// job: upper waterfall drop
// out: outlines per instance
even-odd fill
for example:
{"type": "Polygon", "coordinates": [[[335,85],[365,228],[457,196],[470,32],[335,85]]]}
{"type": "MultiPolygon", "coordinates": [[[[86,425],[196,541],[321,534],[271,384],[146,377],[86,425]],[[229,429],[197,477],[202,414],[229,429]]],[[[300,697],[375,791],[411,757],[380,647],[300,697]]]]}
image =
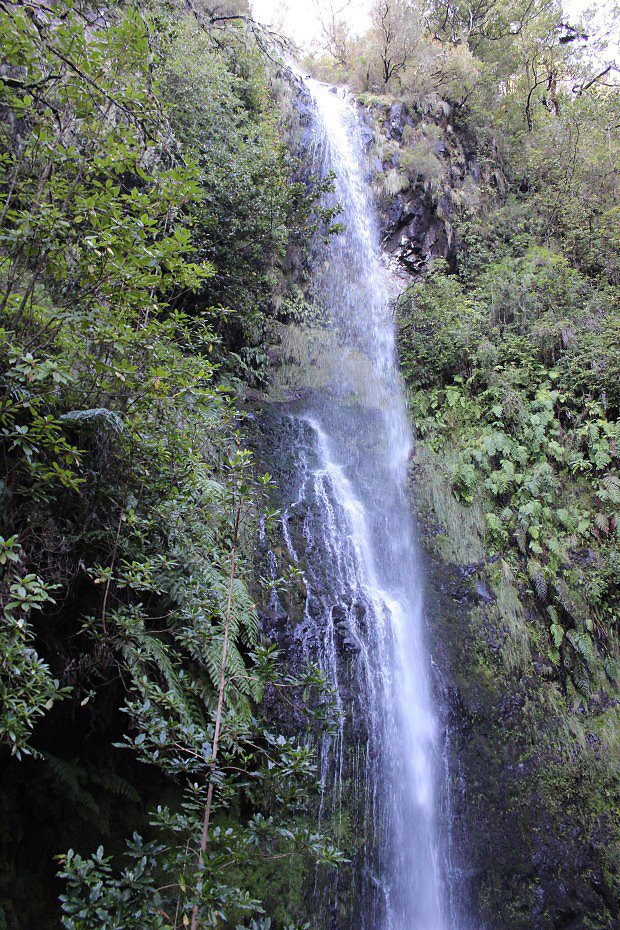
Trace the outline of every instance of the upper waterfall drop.
{"type": "Polygon", "coordinates": [[[296,631],[307,659],[318,663],[337,695],[344,717],[339,733],[325,736],[321,748],[322,817],[331,816],[340,826],[345,808],[356,843],[350,888],[330,887],[321,891],[330,928],[357,930],[455,930],[447,889],[445,842],[438,827],[437,792],[441,756],[430,682],[430,657],[424,639],[422,579],[406,482],[412,439],[397,371],[394,328],[390,308],[391,283],[381,256],[378,221],[366,175],[362,127],[354,105],[342,91],[308,80],[307,85],[315,106],[310,145],[314,171],[324,176],[334,173],[334,201],[341,205],[344,231],[327,243],[317,242],[312,259],[312,294],[326,314],[337,351],[325,355],[320,386],[309,389],[287,418],[287,442],[295,457],[292,472],[281,476],[286,489],[283,512],[284,537],[291,560],[303,563],[306,580],[305,616],[296,631]]]}

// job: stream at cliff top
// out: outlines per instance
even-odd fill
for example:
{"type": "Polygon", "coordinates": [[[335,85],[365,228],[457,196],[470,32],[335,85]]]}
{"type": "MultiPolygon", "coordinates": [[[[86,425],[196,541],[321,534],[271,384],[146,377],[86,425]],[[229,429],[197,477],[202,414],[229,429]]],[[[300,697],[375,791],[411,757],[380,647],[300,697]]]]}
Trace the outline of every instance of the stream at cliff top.
{"type": "Polygon", "coordinates": [[[283,415],[278,426],[281,446],[287,451],[277,476],[281,494],[283,536],[289,559],[303,567],[306,585],[305,606],[294,636],[305,659],[318,663],[335,691],[342,714],[342,726],[322,740],[320,817],[336,824],[345,854],[353,860],[346,879],[317,883],[314,891],[321,927],[345,930],[464,930],[449,894],[448,840],[440,825],[438,796],[447,797],[439,733],[431,686],[431,662],[424,635],[422,578],[405,478],[412,440],[396,368],[394,329],[390,311],[390,278],[381,258],[378,223],[365,170],[363,130],[355,109],[342,90],[307,81],[313,102],[309,144],[312,169],[322,176],[335,172],[334,200],[341,204],[345,232],[316,247],[312,262],[314,298],[327,314],[324,350],[314,362],[314,387],[283,415]]]}

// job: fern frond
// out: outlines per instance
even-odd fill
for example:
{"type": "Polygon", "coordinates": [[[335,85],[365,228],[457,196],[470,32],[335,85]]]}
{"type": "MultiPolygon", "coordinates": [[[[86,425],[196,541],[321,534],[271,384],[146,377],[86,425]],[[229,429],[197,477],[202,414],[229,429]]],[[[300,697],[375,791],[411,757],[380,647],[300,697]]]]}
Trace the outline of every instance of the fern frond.
{"type": "Polygon", "coordinates": [[[141,799],[140,795],[136,788],[125,779],[113,772],[108,771],[102,772],[91,772],[91,780],[99,785],[107,792],[121,798],[138,803],[141,799]]]}
{"type": "Polygon", "coordinates": [[[568,559],[568,554],[565,548],[557,537],[550,535],[546,541],[549,552],[555,556],[560,561],[565,563],[568,559]]]}
{"type": "Polygon", "coordinates": [[[578,630],[573,629],[566,632],[566,638],[571,644],[577,653],[584,659],[587,666],[592,666],[594,659],[594,655],[592,642],[588,634],[578,630]]]}
{"type": "Polygon", "coordinates": [[[148,662],[152,663],[166,682],[175,699],[175,705],[181,718],[187,723],[204,728],[206,724],[202,710],[199,706],[195,696],[185,682],[181,680],[182,673],[177,673],[168,650],[164,643],[155,636],[136,624],[132,624],[130,635],[131,639],[124,644],[121,649],[126,659],[131,660],[141,668],[148,662]]]}
{"type": "Polygon", "coordinates": [[[99,807],[94,797],[84,784],[88,778],[86,771],[82,768],[76,760],[64,760],[50,753],[45,753],[44,758],[55,781],[69,800],[76,811],[83,820],[90,821],[94,818],[99,819],[100,815],[99,807]]]}
{"type": "Polygon", "coordinates": [[[609,517],[605,514],[599,512],[595,514],[594,521],[596,526],[599,531],[606,535],[609,533],[610,524],[609,517]]]}
{"type": "Polygon", "coordinates": [[[620,505],[620,477],[614,474],[610,473],[601,477],[599,488],[596,493],[598,498],[603,502],[616,505],[620,505]]]}
{"type": "Polygon", "coordinates": [[[560,624],[556,623],[552,623],[550,627],[550,634],[554,645],[556,649],[560,646],[564,638],[565,633],[563,628],[560,624]]]}
{"type": "Polygon", "coordinates": [[[529,560],[527,566],[527,572],[534,585],[535,590],[537,595],[540,599],[544,599],[547,593],[548,586],[543,566],[537,560],[529,560]]]}
{"type": "Polygon", "coordinates": [[[585,666],[580,662],[572,672],[571,675],[572,680],[576,688],[585,698],[589,699],[591,696],[591,684],[589,672],[585,666]]]}
{"type": "Polygon", "coordinates": [[[610,656],[606,656],[604,660],[604,669],[605,673],[610,681],[616,682],[618,678],[618,669],[617,664],[614,658],[610,656]]]}

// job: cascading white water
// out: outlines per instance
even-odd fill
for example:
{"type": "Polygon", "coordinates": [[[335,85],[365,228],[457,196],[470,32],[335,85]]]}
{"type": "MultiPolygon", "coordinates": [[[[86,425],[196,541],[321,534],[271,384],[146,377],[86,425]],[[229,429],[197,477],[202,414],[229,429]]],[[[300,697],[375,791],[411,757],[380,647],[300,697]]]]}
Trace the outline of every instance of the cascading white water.
{"type": "Polygon", "coordinates": [[[424,642],[421,574],[406,487],[407,466],[412,440],[397,374],[394,330],[390,312],[390,279],[381,259],[376,216],[364,170],[362,131],[355,109],[342,91],[308,81],[316,112],[311,129],[314,168],[324,175],[335,172],[335,200],[340,203],[345,231],[317,248],[313,260],[314,297],[329,316],[330,332],[339,349],[326,357],[319,388],[307,392],[294,411],[288,410],[286,440],[296,459],[282,479],[285,487],[284,538],[290,557],[304,567],[307,591],[303,623],[295,630],[307,658],[318,662],[333,687],[344,713],[340,732],[324,737],[321,755],[323,796],[320,816],[333,818],[341,828],[347,852],[354,859],[349,887],[323,889],[324,926],[354,930],[446,930],[450,922],[436,809],[437,731],[430,686],[430,658],[424,642]]]}

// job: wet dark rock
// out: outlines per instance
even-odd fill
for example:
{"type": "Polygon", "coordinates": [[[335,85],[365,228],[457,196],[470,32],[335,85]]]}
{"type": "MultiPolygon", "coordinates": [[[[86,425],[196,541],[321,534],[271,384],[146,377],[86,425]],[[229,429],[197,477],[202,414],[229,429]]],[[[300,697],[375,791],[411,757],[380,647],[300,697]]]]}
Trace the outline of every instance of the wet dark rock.
{"type": "MultiPolygon", "coordinates": [[[[380,204],[385,249],[415,279],[422,277],[434,259],[443,258],[451,269],[456,267],[456,243],[451,221],[454,212],[452,195],[456,193],[466,200],[473,194],[465,184],[472,181],[480,189],[477,196],[481,197],[484,183],[503,197],[507,190],[506,180],[499,166],[499,154],[495,165],[490,159],[482,170],[475,152],[476,142],[462,128],[458,128],[449,122],[449,112],[440,107],[434,115],[396,101],[388,106],[384,103],[363,106],[364,144],[370,145],[370,134],[377,139],[383,138],[388,146],[377,146],[385,162],[375,156],[373,172],[376,177],[401,168],[404,153],[422,142],[429,147],[443,167],[443,177],[435,178],[432,183],[424,183],[420,178],[410,187],[405,198],[401,193],[385,194],[380,204]]],[[[475,193],[471,205],[477,203],[475,193]]]]}
{"type": "Polygon", "coordinates": [[[387,252],[397,259],[409,272],[416,276],[422,274],[433,258],[441,257],[450,261],[454,259],[452,229],[449,223],[438,215],[437,204],[433,203],[429,195],[424,194],[414,199],[405,200],[402,196],[391,202],[386,215],[384,246],[387,252]]]}
{"type": "Polygon", "coordinates": [[[271,608],[263,608],[259,613],[259,620],[264,628],[275,628],[288,621],[288,613],[283,610],[278,610],[271,608]]]}
{"type": "Polygon", "coordinates": [[[408,223],[413,218],[413,213],[405,214],[405,204],[406,202],[403,196],[399,193],[391,202],[387,211],[387,218],[390,224],[397,225],[405,218],[408,223]]]}
{"type": "Polygon", "coordinates": [[[347,634],[342,637],[342,648],[351,653],[356,653],[360,652],[361,647],[358,641],[351,636],[347,634]]]}
{"type": "Polygon", "coordinates": [[[390,108],[388,117],[385,128],[386,138],[401,141],[402,139],[405,126],[414,124],[405,104],[401,102],[395,102],[390,108]]]}
{"type": "Polygon", "coordinates": [[[596,893],[602,897],[614,917],[617,918],[620,912],[620,903],[616,897],[608,876],[604,871],[598,875],[591,875],[590,880],[593,888],[596,893]]]}
{"type": "Polygon", "coordinates": [[[476,182],[481,182],[482,177],[478,161],[476,157],[472,156],[467,163],[467,169],[472,177],[476,182]]]}
{"type": "Polygon", "coordinates": [[[373,134],[372,129],[368,126],[362,125],[360,129],[360,136],[365,147],[369,146],[373,139],[373,134]]]}

